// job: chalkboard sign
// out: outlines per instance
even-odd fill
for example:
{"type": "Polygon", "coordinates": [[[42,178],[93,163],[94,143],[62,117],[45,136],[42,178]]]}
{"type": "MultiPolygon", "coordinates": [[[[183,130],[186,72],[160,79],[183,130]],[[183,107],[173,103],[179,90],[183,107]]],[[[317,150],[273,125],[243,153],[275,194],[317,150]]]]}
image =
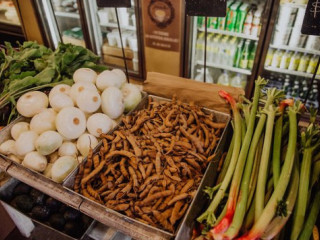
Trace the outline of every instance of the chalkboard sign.
{"type": "Polygon", "coordinates": [[[226,0],[185,0],[186,2],[186,14],[189,16],[198,16],[217,17],[225,17],[226,15],[226,0]]]}
{"type": "Polygon", "coordinates": [[[131,6],[131,0],[96,0],[97,2],[97,6],[100,7],[114,7],[112,8],[119,7],[123,7],[130,8],[131,6]]]}
{"type": "Polygon", "coordinates": [[[319,35],[320,37],[320,0],[309,0],[307,7],[301,31],[302,34],[313,35],[319,35]]]}

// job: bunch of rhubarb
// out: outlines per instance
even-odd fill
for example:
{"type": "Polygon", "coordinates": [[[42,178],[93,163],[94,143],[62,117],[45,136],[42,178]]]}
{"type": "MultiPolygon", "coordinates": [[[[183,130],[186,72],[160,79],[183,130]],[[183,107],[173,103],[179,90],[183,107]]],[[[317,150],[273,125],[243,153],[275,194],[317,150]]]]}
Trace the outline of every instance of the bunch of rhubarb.
{"type": "Polygon", "coordinates": [[[231,239],[247,240],[270,239],[286,239],[295,240],[310,239],[311,234],[319,212],[320,204],[319,182],[320,164],[320,154],[318,154],[320,147],[320,130],[315,121],[316,112],[312,110],[309,126],[300,133],[298,126],[298,116],[304,109],[302,102],[284,98],[283,92],[274,88],[263,89],[267,82],[264,78],[258,78],[255,83],[255,89],[252,102],[244,98],[238,104],[226,91],[219,91],[220,96],[230,104],[233,115],[233,137],[227,153],[223,154],[225,158],[215,186],[211,188],[207,187],[205,191],[209,196],[211,202],[206,211],[197,218],[199,229],[195,229],[193,238],[226,240],[231,239]]]}

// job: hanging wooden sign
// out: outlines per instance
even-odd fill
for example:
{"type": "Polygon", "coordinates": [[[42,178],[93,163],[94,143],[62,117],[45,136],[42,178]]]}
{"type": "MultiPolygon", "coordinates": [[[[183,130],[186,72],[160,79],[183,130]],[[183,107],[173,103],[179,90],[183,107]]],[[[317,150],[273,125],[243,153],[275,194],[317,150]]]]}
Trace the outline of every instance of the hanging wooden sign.
{"type": "Polygon", "coordinates": [[[302,34],[312,35],[316,35],[320,36],[320,0],[309,0],[307,6],[305,15],[301,31],[302,34]]]}
{"type": "Polygon", "coordinates": [[[100,7],[123,7],[130,8],[131,6],[131,0],[96,0],[97,2],[97,6],[100,7]]]}
{"type": "Polygon", "coordinates": [[[189,16],[199,16],[218,17],[225,17],[226,15],[226,0],[185,0],[186,4],[186,14],[189,16]]]}

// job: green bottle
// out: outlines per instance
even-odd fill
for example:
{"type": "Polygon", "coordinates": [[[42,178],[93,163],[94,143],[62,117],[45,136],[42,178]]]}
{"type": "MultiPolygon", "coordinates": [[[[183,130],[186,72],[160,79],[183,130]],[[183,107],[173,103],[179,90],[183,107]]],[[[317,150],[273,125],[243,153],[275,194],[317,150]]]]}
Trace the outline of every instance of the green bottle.
{"type": "Polygon", "coordinates": [[[249,58],[250,50],[250,40],[246,40],[245,43],[241,56],[240,63],[239,67],[245,69],[248,67],[249,58]]]}
{"type": "Polygon", "coordinates": [[[242,51],[244,43],[244,40],[243,39],[238,42],[236,51],[235,55],[234,62],[233,66],[235,67],[239,67],[241,58],[242,51]]]}
{"type": "Polygon", "coordinates": [[[248,65],[248,69],[252,69],[253,67],[255,56],[257,48],[257,41],[255,41],[253,46],[250,52],[249,57],[248,65]]]}

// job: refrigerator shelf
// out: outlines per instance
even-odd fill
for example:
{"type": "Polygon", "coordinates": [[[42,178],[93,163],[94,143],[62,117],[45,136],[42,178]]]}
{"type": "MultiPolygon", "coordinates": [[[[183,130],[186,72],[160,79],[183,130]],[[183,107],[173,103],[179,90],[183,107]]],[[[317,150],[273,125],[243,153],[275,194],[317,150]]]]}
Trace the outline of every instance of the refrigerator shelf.
{"type": "MultiPolygon", "coordinates": [[[[115,23],[104,23],[99,25],[102,27],[117,28],[118,28],[118,25],[115,23]]],[[[120,25],[121,29],[124,30],[136,31],[136,27],[134,26],[126,26],[120,25]]]]}
{"type": "Polygon", "coordinates": [[[72,12],[68,12],[56,11],[55,14],[57,17],[65,17],[77,19],[80,19],[80,15],[77,13],[72,12]]]}
{"type": "MultiPolygon", "coordinates": [[[[248,69],[243,69],[230,66],[224,65],[208,62],[207,61],[207,66],[210,67],[212,67],[226,70],[242,74],[246,75],[250,75],[253,73],[248,69]]],[[[197,61],[197,64],[200,65],[204,65],[203,61],[197,61]]]]}
{"type": "MultiPolygon", "coordinates": [[[[308,78],[312,78],[313,74],[302,72],[285,69],[282,69],[269,66],[268,67],[264,67],[265,69],[265,70],[274,72],[278,72],[279,73],[292,75],[308,78]]],[[[316,75],[316,79],[320,80],[320,75],[316,75]]]]}
{"type": "MultiPolygon", "coordinates": [[[[252,40],[257,41],[259,40],[259,38],[255,36],[251,35],[249,35],[241,33],[234,32],[222,30],[216,29],[209,29],[211,28],[207,29],[208,33],[214,33],[221,34],[225,35],[232,36],[240,38],[252,40]]],[[[197,30],[205,32],[205,28],[200,28],[197,30]]]]}
{"type": "Polygon", "coordinates": [[[306,4],[302,4],[292,3],[282,3],[279,5],[283,6],[297,8],[306,8],[306,4]]]}
{"type": "Polygon", "coordinates": [[[274,45],[270,45],[271,48],[276,49],[287,50],[291,51],[295,51],[303,53],[311,54],[320,55],[320,51],[314,50],[310,50],[303,48],[296,47],[292,47],[285,45],[280,45],[278,46],[274,45]]]}

